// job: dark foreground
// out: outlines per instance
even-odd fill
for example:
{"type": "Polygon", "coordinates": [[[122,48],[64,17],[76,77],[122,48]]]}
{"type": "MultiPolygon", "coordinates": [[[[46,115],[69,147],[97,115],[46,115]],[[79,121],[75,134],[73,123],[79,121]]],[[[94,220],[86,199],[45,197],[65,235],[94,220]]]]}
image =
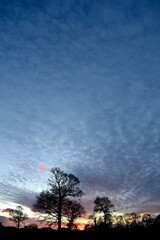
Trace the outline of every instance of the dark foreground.
{"type": "Polygon", "coordinates": [[[0,228],[0,240],[54,240],[119,240],[124,239],[122,240],[136,239],[134,240],[141,239],[160,239],[160,226],[156,226],[158,227],[140,228],[142,227],[134,228],[122,228],[106,229],[103,231],[77,231],[79,230],[73,231],[63,230],[59,232],[50,228],[36,229],[30,229],[24,228],[18,229],[11,227],[6,227],[0,228]]]}

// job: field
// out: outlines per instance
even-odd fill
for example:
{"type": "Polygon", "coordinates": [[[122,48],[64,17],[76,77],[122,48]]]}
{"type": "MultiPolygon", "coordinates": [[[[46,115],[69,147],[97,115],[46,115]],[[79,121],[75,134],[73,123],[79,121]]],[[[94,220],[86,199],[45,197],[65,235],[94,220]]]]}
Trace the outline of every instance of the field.
{"type": "Polygon", "coordinates": [[[144,239],[148,238],[153,239],[154,235],[155,237],[160,235],[160,228],[158,225],[157,227],[143,228],[140,227],[136,228],[121,228],[107,229],[103,231],[69,231],[63,228],[61,232],[59,232],[50,228],[36,229],[28,229],[24,228],[18,229],[11,227],[4,227],[0,229],[0,239],[3,240],[36,240],[114,240],[121,239],[125,240],[132,239],[144,239]]]}

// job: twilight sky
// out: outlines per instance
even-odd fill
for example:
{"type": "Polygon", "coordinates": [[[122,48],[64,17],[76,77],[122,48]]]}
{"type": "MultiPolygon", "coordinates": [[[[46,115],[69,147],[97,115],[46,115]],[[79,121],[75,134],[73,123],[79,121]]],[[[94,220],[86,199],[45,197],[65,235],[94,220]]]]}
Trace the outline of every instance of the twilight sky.
{"type": "Polygon", "coordinates": [[[93,201],[97,195],[109,197],[115,206],[115,210],[121,212],[160,212],[160,86],[160,1],[152,0],[42,0],[0,0],[0,209],[12,207],[16,204],[31,207],[35,199],[35,194],[47,188],[47,179],[51,176],[49,170],[53,167],[59,167],[67,173],[71,173],[78,177],[81,183],[81,189],[86,193],[81,202],[88,212],[93,211],[93,201]]]}

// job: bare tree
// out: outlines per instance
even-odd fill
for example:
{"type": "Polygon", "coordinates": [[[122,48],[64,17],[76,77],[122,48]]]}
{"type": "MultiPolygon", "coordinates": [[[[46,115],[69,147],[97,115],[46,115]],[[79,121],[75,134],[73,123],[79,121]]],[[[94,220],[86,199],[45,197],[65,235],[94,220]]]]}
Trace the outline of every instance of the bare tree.
{"type": "Polygon", "coordinates": [[[67,197],[82,197],[84,194],[80,188],[79,186],[80,182],[78,178],[71,174],[68,174],[64,172],[58,168],[52,168],[51,171],[52,175],[50,179],[48,179],[49,183],[49,190],[43,191],[37,196],[35,204],[33,206],[33,210],[35,210],[43,214],[44,214],[46,220],[55,222],[58,224],[58,230],[62,229],[61,228],[62,216],[63,209],[64,209],[67,197]]]}
{"type": "Polygon", "coordinates": [[[147,214],[143,214],[142,219],[142,221],[141,221],[143,225],[148,227],[154,223],[154,221],[151,215],[152,214],[147,213],[149,214],[145,213],[147,214]]]}
{"type": "Polygon", "coordinates": [[[24,227],[26,228],[33,229],[37,229],[38,227],[39,226],[35,223],[32,223],[24,227]]]}
{"type": "Polygon", "coordinates": [[[123,215],[116,215],[115,214],[114,219],[116,223],[117,227],[124,227],[125,223],[125,220],[123,215]]]}
{"type": "Polygon", "coordinates": [[[94,213],[103,213],[104,219],[104,223],[106,226],[107,222],[109,225],[111,222],[111,214],[112,210],[114,207],[114,206],[108,197],[96,197],[95,201],[94,202],[95,206],[94,207],[94,213]]]}
{"type": "Polygon", "coordinates": [[[67,218],[68,222],[68,224],[67,225],[70,230],[73,228],[75,220],[78,218],[82,217],[85,213],[84,207],[79,203],[79,202],[68,199],[67,199],[65,203],[65,205],[63,211],[63,215],[67,218]]]}
{"type": "Polygon", "coordinates": [[[154,222],[154,224],[160,226],[160,214],[158,214],[155,219],[154,222]]]}
{"type": "Polygon", "coordinates": [[[17,228],[20,228],[20,224],[27,219],[28,219],[28,215],[23,212],[24,209],[20,206],[17,206],[15,210],[12,210],[9,214],[9,220],[13,221],[16,225],[17,228]]]}
{"type": "Polygon", "coordinates": [[[96,230],[97,226],[97,219],[96,212],[94,212],[90,215],[89,215],[88,219],[92,221],[92,223],[89,222],[88,225],[92,225],[92,228],[96,230]]]}

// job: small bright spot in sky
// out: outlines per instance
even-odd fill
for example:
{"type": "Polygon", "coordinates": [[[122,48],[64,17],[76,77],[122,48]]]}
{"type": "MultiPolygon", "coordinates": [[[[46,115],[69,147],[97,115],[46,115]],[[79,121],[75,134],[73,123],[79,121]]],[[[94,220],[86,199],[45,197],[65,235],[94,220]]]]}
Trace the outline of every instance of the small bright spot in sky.
{"type": "Polygon", "coordinates": [[[39,172],[44,172],[48,171],[48,167],[44,165],[40,165],[39,170],[41,171],[39,172]]]}

